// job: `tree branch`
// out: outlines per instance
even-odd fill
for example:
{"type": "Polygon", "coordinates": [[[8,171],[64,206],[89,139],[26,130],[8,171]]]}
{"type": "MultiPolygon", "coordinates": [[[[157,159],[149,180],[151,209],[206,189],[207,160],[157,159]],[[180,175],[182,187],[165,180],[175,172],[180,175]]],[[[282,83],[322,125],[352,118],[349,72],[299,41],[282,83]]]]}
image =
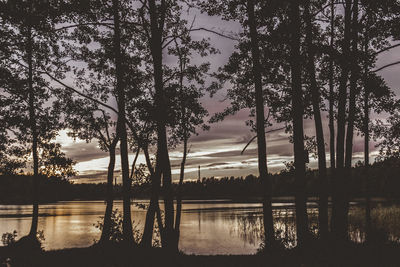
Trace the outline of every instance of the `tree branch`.
{"type": "Polygon", "coordinates": [[[168,77],[168,78],[163,81],[164,86],[168,81],[169,81],[173,79],[177,74],[181,74],[179,73],[181,72],[177,71],[173,73],[168,77]]]}
{"type": "Polygon", "coordinates": [[[55,32],[71,28],[75,28],[81,26],[87,26],[91,25],[96,26],[105,26],[110,28],[111,29],[115,29],[113,28],[114,24],[112,23],[107,23],[96,22],[92,23],[89,23],[75,24],[62,27],[52,30],[55,32]]]}
{"type": "Polygon", "coordinates": [[[383,49],[372,54],[374,56],[375,56],[379,54],[389,50],[400,46],[400,43],[384,48],[383,49]]]}
{"type": "Polygon", "coordinates": [[[133,178],[135,166],[140,152],[140,146],[138,146],[135,156],[134,161],[132,163],[131,173],[130,177],[131,181],[133,178]]]}
{"type": "Polygon", "coordinates": [[[190,30],[190,32],[195,31],[204,31],[208,32],[213,33],[221,37],[223,37],[231,40],[238,41],[241,39],[232,36],[226,35],[222,33],[212,30],[202,27],[199,28],[195,28],[190,30]]]}
{"type": "MultiPolygon", "coordinates": [[[[72,87],[67,85],[46,71],[36,70],[35,71],[41,74],[45,74],[46,75],[51,79],[68,89],[83,97],[93,101],[98,104],[111,110],[118,114],[118,111],[114,108],[94,98],[87,95],[72,87]]],[[[12,62],[21,66],[24,68],[29,68],[16,60],[11,60],[12,62]]]]}
{"type": "Polygon", "coordinates": [[[372,71],[373,72],[377,72],[389,67],[399,64],[400,64],[400,61],[396,61],[396,62],[391,63],[383,66],[377,69],[372,71]]]}
{"type": "Polygon", "coordinates": [[[147,166],[150,173],[151,177],[154,177],[155,172],[153,166],[152,167],[150,157],[149,155],[148,146],[146,145],[143,149],[145,155],[146,163],[147,166]]]}
{"type": "MultiPolygon", "coordinates": [[[[321,8],[321,9],[316,12],[310,15],[313,17],[314,17],[320,13],[321,12],[322,12],[327,8],[331,6],[331,3],[329,3],[327,4],[321,8]]],[[[338,1],[340,2],[333,3],[334,5],[343,4],[345,3],[342,1],[338,1]]]]}
{"type": "Polygon", "coordinates": [[[67,89],[68,89],[83,97],[93,101],[98,104],[113,111],[118,114],[118,111],[114,108],[109,105],[102,102],[94,98],[83,93],[72,87],[67,85],[47,72],[43,71],[38,71],[41,73],[45,74],[50,78],[66,88],[67,89]]]}
{"type": "MultiPolygon", "coordinates": [[[[241,154],[242,156],[244,152],[247,148],[257,137],[258,136],[253,136],[255,137],[252,137],[246,145],[241,152],[241,154]]],[[[284,129],[286,128],[284,127],[280,127],[282,128],[273,129],[265,132],[265,133],[269,133],[277,131],[284,129]]]]}

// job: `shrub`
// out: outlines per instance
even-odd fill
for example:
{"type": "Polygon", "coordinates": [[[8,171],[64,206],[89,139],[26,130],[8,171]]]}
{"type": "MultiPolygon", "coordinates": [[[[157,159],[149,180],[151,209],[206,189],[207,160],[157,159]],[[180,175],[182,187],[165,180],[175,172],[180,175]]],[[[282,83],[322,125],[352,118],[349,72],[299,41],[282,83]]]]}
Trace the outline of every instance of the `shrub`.
{"type": "Polygon", "coordinates": [[[17,232],[15,229],[13,232],[7,232],[2,235],[2,239],[1,239],[4,246],[9,246],[15,243],[16,242],[17,232]]]}
{"type": "MultiPolygon", "coordinates": [[[[123,239],[123,214],[116,209],[112,211],[111,218],[111,223],[109,241],[116,243],[121,242],[123,239]]],[[[141,236],[140,231],[138,228],[138,224],[133,221],[133,234],[135,243],[139,242],[141,236]]],[[[103,230],[104,224],[104,216],[100,216],[101,221],[100,219],[96,224],[93,225],[101,231],[103,230]]],[[[95,242],[97,242],[96,239],[95,242]]]]}

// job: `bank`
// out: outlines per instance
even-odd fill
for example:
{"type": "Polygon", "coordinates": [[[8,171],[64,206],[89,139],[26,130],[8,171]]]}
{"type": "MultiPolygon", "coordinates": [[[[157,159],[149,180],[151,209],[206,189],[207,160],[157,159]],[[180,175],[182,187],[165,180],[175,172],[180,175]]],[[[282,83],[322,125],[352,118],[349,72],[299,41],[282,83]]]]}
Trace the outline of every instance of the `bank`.
{"type": "Polygon", "coordinates": [[[119,245],[106,247],[95,246],[83,248],[75,248],[45,251],[13,251],[6,247],[0,247],[0,257],[4,265],[9,257],[10,266],[50,266],[65,267],[76,266],[89,267],[94,266],[115,267],[141,266],[158,267],[174,266],[203,267],[215,267],[285,266],[399,266],[400,258],[400,245],[392,243],[376,245],[357,244],[349,242],[340,246],[327,246],[316,243],[307,248],[301,250],[297,248],[291,249],[276,248],[267,250],[254,255],[221,255],[209,256],[189,255],[181,253],[172,253],[160,248],[144,249],[135,247],[127,248],[119,245]]]}

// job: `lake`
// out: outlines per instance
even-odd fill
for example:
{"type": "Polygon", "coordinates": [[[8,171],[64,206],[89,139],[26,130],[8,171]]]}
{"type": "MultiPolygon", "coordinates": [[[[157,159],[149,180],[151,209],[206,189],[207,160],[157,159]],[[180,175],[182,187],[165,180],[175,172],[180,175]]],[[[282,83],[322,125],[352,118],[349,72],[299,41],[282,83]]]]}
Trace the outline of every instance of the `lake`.
{"type": "MultiPolygon", "coordinates": [[[[184,201],[182,215],[180,242],[180,250],[189,254],[251,254],[256,253],[262,242],[262,206],[258,203],[233,203],[226,201],[184,201]]],[[[100,230],[94,226],[104,214],[105,206],[104,201],[67,201],[40,205],[39,229],[44,231],[45,240],[43,246],[47,250],[75,247],[84,247],[92,245],[94,241],[100,237],[100,230]]],[[[0,234],[17,230],[19,238],[28,233],[31,221],[31,205],[0,205],[0,234]]],[[[289,241],[288,246],[294,245],[295,232],[293,203],[274,203],[274,221],[277,234],[283,239],[289,241]]],[[[350,220],[351,238],[357,241],[362,241],[363,237],[362,224],[362,209],[355,206],[350,209],[350,220]]],[[[135,224],[141,231],[145,218],[145,210],[139,209],[136,205],[132,205],[132,218],[135,224]]],[[[309,211],[310,228],[316,231],[317,227],[317,210],[314,203],[309,203],[309,211]]],[[[400,217],[399,209],[391,208],[383,213],[390,217],[400,217]]],[[[398,224],[393,226],[396,229],[391,229],[391,239],[395,239],[400,236],[398,224]]],[[[122,212],[122,201],[115,201],[114,207],[122,212]]],[[[382,218],[383,214],[376,214],[377,211],[382,212],[383,208],[373,210],[373,216],[382,218]]],[[[134,201],[140,203],[148,203],[148,201],[134,201]]],[[[387,223],[383,217],[383,223],[387,223]]]]}

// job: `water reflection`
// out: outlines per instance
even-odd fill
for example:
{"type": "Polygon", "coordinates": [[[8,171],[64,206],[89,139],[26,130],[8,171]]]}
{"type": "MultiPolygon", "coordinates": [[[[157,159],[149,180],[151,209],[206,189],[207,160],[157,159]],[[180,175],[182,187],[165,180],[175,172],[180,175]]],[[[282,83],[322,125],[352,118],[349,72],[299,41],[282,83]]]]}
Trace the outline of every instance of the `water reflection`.
{"type": "MultiPolygon", "coordinates": [[[[180,249],[186,253],[205,254],[246,254],[255,253],[262,243],[263,231],[263,221],[261,204],[216,202],[200,203],[188,201],[183,203],[180,243],[180,249]]],[[[40,206],[39,230],[44,230],[45,240],[44,245],[45,249],[58,249],[68,247],[83,247],[91,245],[95,239],[99,239],[101,233],[94,226],[104,213],[105,203],[101,201],[70,201],[44,205],[40,206]]],[[[21,237],[29,232],[31,205],[2,205],[0,209],[0,233],[11,232],[16,229],[21,237]]],[[[277,238],[288,247],[296,246],[295,216],[293,203],[274,203],[274,224],[277,238]]],[[[381,233],[382,238],[387,238],[393,241],[398,241],[400,236],[400,210],[397,206],[387,207],[379,206],[372,210],[373,223],[377,228],[386,230],[381,233]]],[[[363,242],[365,238],[364,212],[361,207],[352,206],[349,213],[349,233],[352,240],[359,242],[363,242]]],[[[317,234],[318,228],[318,213],[314,203],[310,203],[308,209],[310,230],[317,234]]],[[[133,205],[132,217],[141,229],[145,219],[145,211],[140,209],[133,205]]],[[[116,201],[115,207],[122,211],[122,202],[116,201]]]]}
{"type": "MultiPolygon", "coordinates": [[[[244,216],[231,215],[230,220],[235,223],[231,223],[231,233],[239,235],[244,240],[250,244],[254,245],[258,245],[262,242],[264,233],[263,224],[263,219],[262,210],[255,212],[249,212],[244,216]]],[[[293,207],[288,208],[280,208],[273,211],[274,220],[275,238],[287,247],[290,248],[296,246],[295,212],[293,207]]],[[[310,231],[317,235],[318,229],[318,214],[316,208],[308,208],[309,225],[310,231]]]]}

